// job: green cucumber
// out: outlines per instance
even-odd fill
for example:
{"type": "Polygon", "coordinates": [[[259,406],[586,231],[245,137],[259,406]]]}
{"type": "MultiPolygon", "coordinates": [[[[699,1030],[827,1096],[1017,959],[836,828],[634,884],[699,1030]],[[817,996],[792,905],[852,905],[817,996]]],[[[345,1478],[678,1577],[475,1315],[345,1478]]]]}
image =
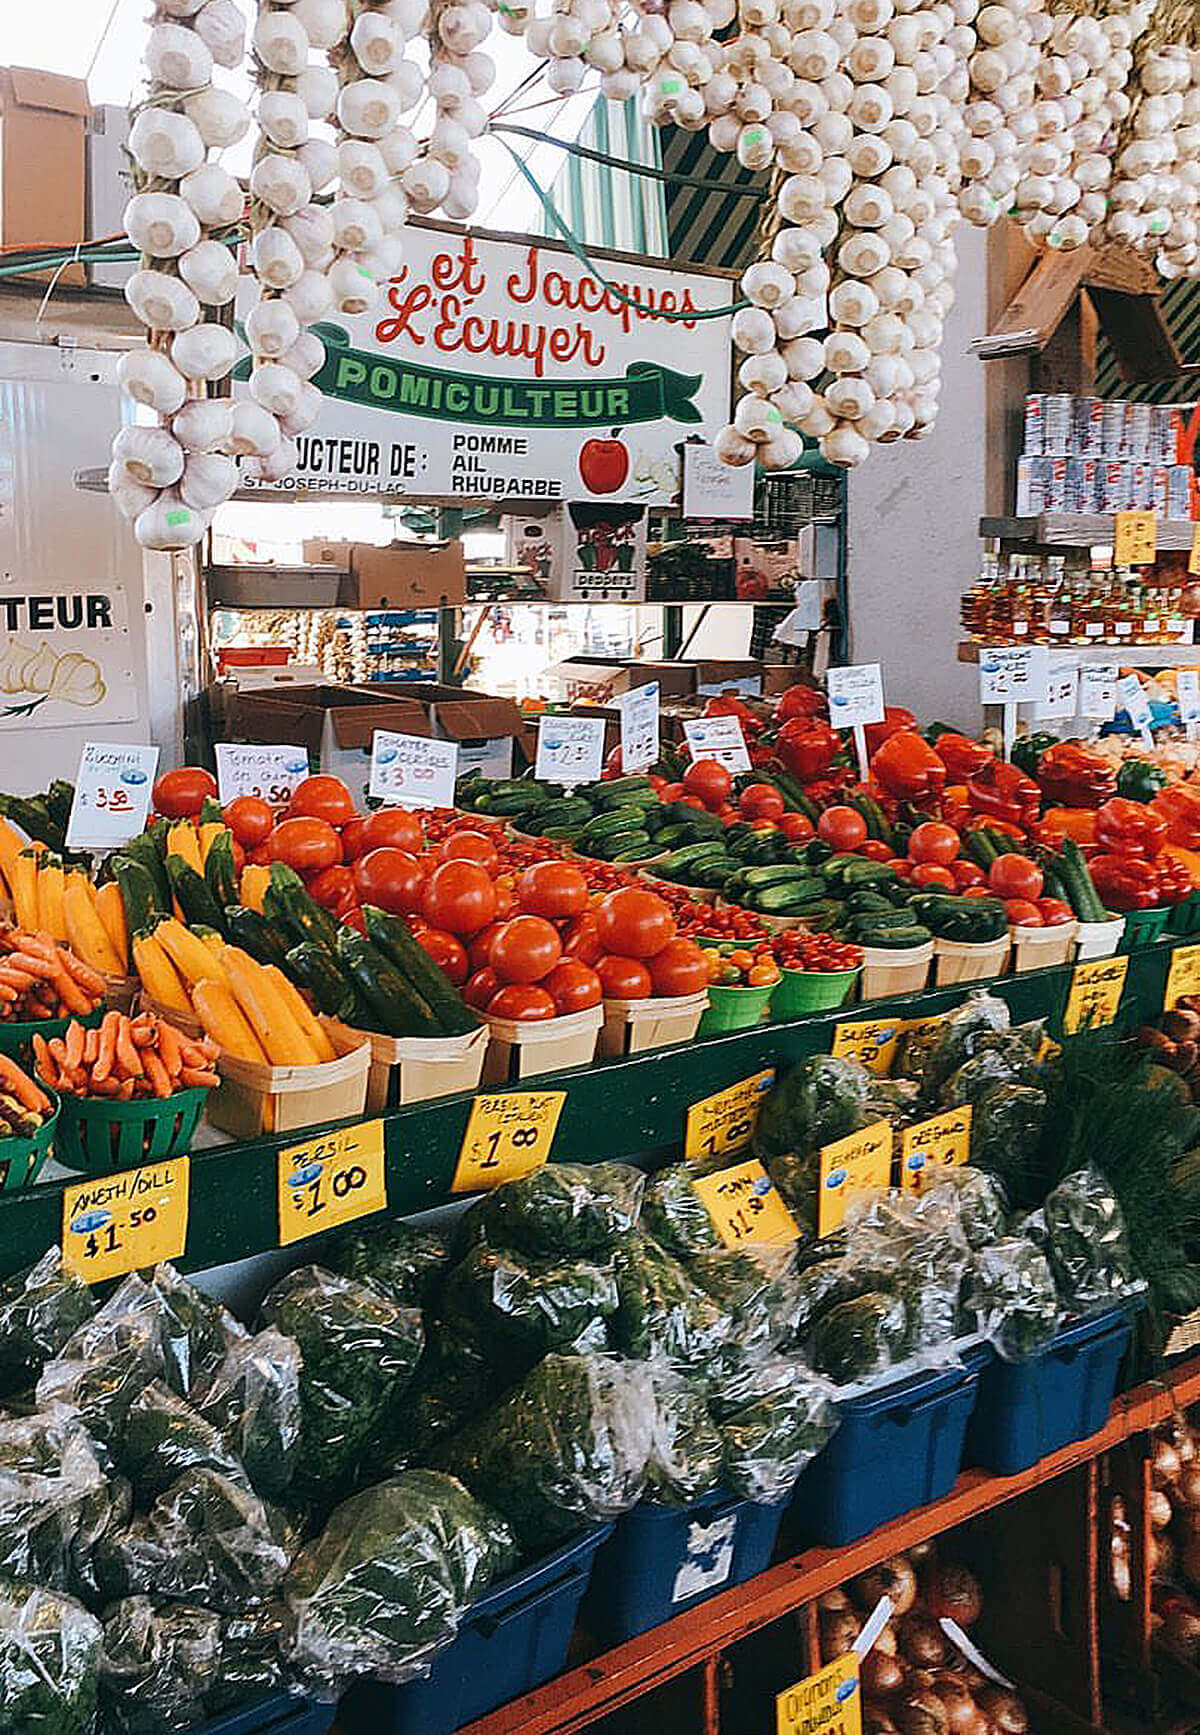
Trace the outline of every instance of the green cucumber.
{"type": "Polygon", "coordinates": [[[463,1035],[480,1027],[481,1019],[463,1000],[446,975],[415,939],[402,919],[367,904],[363,911],[368,936],[413,986],[415,990],[428,1005],[443,1035],[463,1035]]]}

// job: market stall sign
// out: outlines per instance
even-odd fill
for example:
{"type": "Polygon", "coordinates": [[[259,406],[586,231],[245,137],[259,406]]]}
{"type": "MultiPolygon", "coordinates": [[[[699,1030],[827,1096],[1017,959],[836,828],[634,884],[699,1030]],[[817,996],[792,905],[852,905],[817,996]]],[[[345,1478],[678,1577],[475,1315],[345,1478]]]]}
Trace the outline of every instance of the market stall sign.
{"type": "Polygon", "coordinates": [[[1172,952],[1163,1004],[1163,1011],[1173,1011],[1183,998],[1200,994],[1200,944],[1176,948],[1172,952]]]}
{"type": "Polygon", "coordinates": [[[859,1192],[884,1188],[890,1184],[893,1142],[893,1129],[889,1121],[878,1121],[820,1149],[818,1209],[818,1235],[824,1237],[842,1226],[850,1200],[859,1192]]]}
{"type": "Polygon", "coordinates": [[[215,748],[219,799],[223,806],[238,798],[249,797],[261,800],[276,808],[286,808],[295,789],[309,774],[308,754],[304,747],[231,743],[216,743],[215,748]]]}
{"type": "Polygon", "coordinates": [[[704,1203],[719,1235],[727,1248],[736,1249],[751,1245],[788,1245],[799,1239],[799,1229],[761,1163],[755,1158],[697,1179],[693,1187],[704,1203]]]}
{"type": "Polygon", "coordinates": [[[884,718],[884,698],[881,668],[878,663],[854,666],[832,667],[827,671],[826,680],[831,725],[837,729],[880,723],[884,718]]]}
{"type": "Polygon", "coordinates": [[[715,716],[684,721],[683,727],[693,760],[708,759],[714,760],[734,774],[750,771],[751,763],[740,721],[734,716],[715,716]]]}
{"type": "Polygon", "coordinates": [[[1048,690],[1048,655],[1043,647],[1022,647],[988,646],[981,649],[979,655],[980,701],[984,705],[1010,705],[1045,702],[1048,690]]]}
{"type": "Polygon", "coordinates": [[[599,717],[544,715],[538,719],[535,777],[540,780],[570,787],[580,783],[595,782],[600,778],[604,758],[605,720],[599,717]]]}
{"type": "Polygon", "coordinates": [[[1108,721],[1113,718],[1116,707],[1116,694],[1119,669],[1117,665],[1105,664],[1081,665],[1079,672],[1079,685],[1078,704],[1079,714],[1091,720],[1108,721]]]}
{"type": "Polygon", "coordinates": [[[928,1183],[931,1168],[942,1166],[964,1166],[969,1162],[972,1106],[968,1104],[943,1112],[904,1130],[901,1139],[901,1189],[920,1194],[928,1183]]]}
{"type": "Polygon", "coordinates": [[[87,850],[115,850],[145,829],[159,755],[159,747],[87,742],[82,749],[65,839],[69,848],[87,850]]]}
{"type": "Polygon", "coordinates": [[[1188,567],[1189,574],[1193,576],[1200,576],[1200,523],[1194,529],[1188,567]]]}
{"type": "Polygon", "coordinates": [[[526,1091],[475,1096],[451,1186],[452,1194],[486,1190],[525,1175],[544,1165],[549,1157],[561,1112],[566,1100],[566,1091],[526,1091]]]}
{"type": "Polygon", "coordinates": [[[1062,1022],[1063,1034],[1073,1034],[1084,1028],[1110,1026],[1115,1021],[1124,988],[1128,967],[1128,956],[1119,956],[1085,961],[1075,966],[1062,1022]]]}
{"type": "Polygon", "coordinates": [[[633,688],[617,697],[620,717],[621,770],[625,775],[643,771],[656,762],[659,756],[659,719],[660,691],[658,682],[650,682],[633,688]]]}
{"type": "Polygon", "coordinates": [[[1156,514],[1151,510],[1136,509],[1116,512],[1114,519],[1114,566],[1147,566],[1154,563],[1156,555],[1156,514]]]}
{"type": "Polygon", "coordinates": [[[935,1014],[924,1017],[909,1019],[898,1017],[842,1022],[835,1024],[831,1053],[833,1058],[853,1060],[878,1076],[889,1076],[901,1037],[912,1034],[925,1034],[939,1027],[944,1015],[935,1014]]]}
{"type": "Polygon", "coordinates": [[[776,1701],[776,1735],[862,1735],[861,1695],[859,1688],[859,1657],[851,1650],[778,1695],[776,1701]]]}
{"type": "MultiPolygon", "coordinates": [[[[127,592],[119,585],[99,581],[94,588],[68,588],[57,592],[0,594],[0,732],[28,729],[32,720],[38,729],[95,727],[134,722],[140,713],[135,653],[130,628],[127,592]]],[[[14,589],[19,582],[9,576],[6,585],[14,589]]],[[[0,487],[5,477],[0,459],[0,487]]]]}
{"type": "Polygon", "coordinates": [[[453,808],[458,762],[458,744],[452,741],[375,729],[373,735],[368,795],[408,809],[453,808]]]}
{"type": "Polygon", "coordinates": [[[377,1119],[316,1137],[280,1150],[277,1159],[279,1244],[285,1246],[387,1209],[387,1195],[384,1159],[383,1122],[377,1119]]]}
{"type": "Polygon", "coordinates": [[[685,1158],[690,1161],[733,1155],[747,1148],[751,1141],[762,1100],[775,1082],[775,1068],[768,1068],[692,1105],[687,1112],[685,1140],[685,1158]]]}
{"type": "Polygon", "coordinates": [[[62,1251],[64,1267],[89,1283],[105,1281],[182,1256],[186,1249],[189,1205],[190,1157],[183,1156],[67,1186],[62,1197],[62,1251]]]}

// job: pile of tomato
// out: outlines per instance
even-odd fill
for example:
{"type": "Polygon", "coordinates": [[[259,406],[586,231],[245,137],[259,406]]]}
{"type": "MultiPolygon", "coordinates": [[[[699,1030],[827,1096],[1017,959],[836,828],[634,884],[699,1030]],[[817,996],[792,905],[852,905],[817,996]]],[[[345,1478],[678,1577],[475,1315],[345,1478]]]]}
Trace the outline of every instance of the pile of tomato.
{"type": "Polygon", "coordinates": [[[817,973],[843,972],[859,968],[863,960],[861,947],[826,933],[811,933],[798,929],[787,929],[776,935],[772,943],[772,951],[783,969],[817,973]]]}
{"type": "Polygon", "coordinates": [[[711,950],[708,954],[708,982],[714,986],[759,988],[772,985],[780,981],[781,971],[769,945],[763,945],[755,948],[739,947],[728,950],[711,950]]]}

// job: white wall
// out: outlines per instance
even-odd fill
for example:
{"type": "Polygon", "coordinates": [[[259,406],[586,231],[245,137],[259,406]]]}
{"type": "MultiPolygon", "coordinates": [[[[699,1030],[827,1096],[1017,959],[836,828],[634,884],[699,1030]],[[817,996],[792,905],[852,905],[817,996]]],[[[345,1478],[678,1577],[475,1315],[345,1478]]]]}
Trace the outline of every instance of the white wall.
{"type": "Polygon", "coordinates": [[[881,662],[888,702],[909,706],[923,722],[942,721],[976,731],[980,725],[976,666],[958,663],[959,597],[978,572],[981,550],[977,525],[984,508],[984,363],[966,352],[967,343],[986,330],[986,233],[962,223],[956,231],[959,256],[956,303],[946,323],[943,350],[943,384],[937,428],[925,439],[876,446],[849,483],[849,597],[852,662],[881,662]]]}

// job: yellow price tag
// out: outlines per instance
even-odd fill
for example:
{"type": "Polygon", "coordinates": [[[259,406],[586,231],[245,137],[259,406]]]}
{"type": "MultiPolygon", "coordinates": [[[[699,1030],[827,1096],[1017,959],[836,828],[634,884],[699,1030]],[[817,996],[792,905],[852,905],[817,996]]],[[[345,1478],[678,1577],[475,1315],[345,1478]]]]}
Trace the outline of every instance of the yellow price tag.
{"type": "Polygon", "coordinates": [[[279,1243],[282,1247],[386,1209],[387,1195],[385,1174],[383,1122],[374,1120],[321,1135],[280,1150],[277,1161],[279,1243]]]}
{"type": "Polygon", "coordinates": [[[787,1245],[800,1238],[798,1228],[769,1177],[756,1158],[700,1178],[693,1183],[726,1247],[737,1248],[752,1244],[787,1245]]]}
{"type": "Polygon", "coordinates": [[[853,1735],[862,1735],[861,1694],[859,1690],[859,1658],[851,1651],[839,1657],[818,1671],[778,1695],[776,1701],[776,1735],[853,1735]]]}
{"type": "Polygon", "coordinates": [[[831,1053],[833,1057],[856,1061],[874,1074],[887,1076],[895,1056],[900,1037],[904,1033],[906,1021],[898,1016],[854,1022],[839,1022],[835,1026],[831,1053]]]}
{"type": "Polygon", "coordinates": [[[1198,523],[1193,533],[1192,545],[1189,558],[1188,571],[1191,576],[1200,576],[1200,523],[1198,523]]]}
{"type": "Polygon", "coordinates": [[[818,1235],[823,1237],[839,1228],[844,1221],[850,1199],[858,1192],[888,1187],[891,1177],[893,1130],[889,1121],[880,1121],[822,1148],[820,1152],[818,1219],[818,1235]]]}
{"type": "Polygon", "coordinates": [[[190,1157],[184,1156],[68,1186],[63,1195],[62,1242],[64,1267],[91,1284],[181,1257],[186,1249],[189,1203],[190,1157]]]}
{"type": "Polygon", "coordinates": [[[1153,564],[1156,556],[1156,515],[1152,510],[1138,509],[1116,512],[1114,522],[1114,564],[1118,566],[1140,566],[1153,564]]]}
{"type": "Polygon", "coordinates": [[[1129,962],[1127,955],[1086,961],[1075,966],[1063,1018],[1063,1034],[1073,1034],[1083,1028],[1109,1026],[1115,1021],[1124,988],[1129,962]]]}
{"type": "Polygon", "coordinates": [[[1181,999],[1200,993],[1200,944],[1176,948],[1172,953],[1163,1005],[1163,1011],[1174,1010],[1181,999]]]}
{"type": "Polygon", "coordinates": [[[901,1189],[921,1194],[927,1184],[931,1166],[963,1166],[969,1162],[972,1106],[968,1104],[944,1112],[904,1130],[901,1139],[901,1189]]]}
{"type": "Polygon", "coordinates": [[[560,1091],[529,1091],[477,1096],[474,1100],[452,1182],[451,1193],[482,1191],[532,1172],[547,1162],[567,1092],[560,1091]]]}
{"type": "Polygon", "coordinates": [[[685,1155],[688,1161],[736,1154],[749,1146],[762,1100],[775,1082],[775,1068],[768,1068],[692,1105],[686,1114],[685,1155]]]}

